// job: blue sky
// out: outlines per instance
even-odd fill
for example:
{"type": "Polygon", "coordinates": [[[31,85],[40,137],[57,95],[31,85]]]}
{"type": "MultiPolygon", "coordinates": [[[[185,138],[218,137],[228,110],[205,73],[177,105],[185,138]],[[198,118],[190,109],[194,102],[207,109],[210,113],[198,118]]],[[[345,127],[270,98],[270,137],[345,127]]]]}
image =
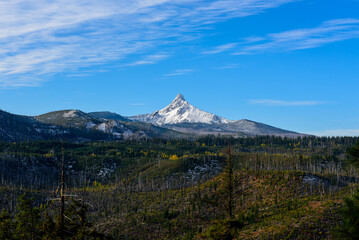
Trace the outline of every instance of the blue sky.
{"type": "Polygon", "coordinates": [[[359,135],[359,0],[353,0],[183,0],[66,0],[8,1],[0,0],[0,108],[16,114],[35,115],[62,109],[80,109],[86,112],[107,110],[126,116],[152,112],[166,106],[178,93],[182,93],[189,102],[201,109],[234,120],[245,118],[290,130],[321,135],[359,135]]]}

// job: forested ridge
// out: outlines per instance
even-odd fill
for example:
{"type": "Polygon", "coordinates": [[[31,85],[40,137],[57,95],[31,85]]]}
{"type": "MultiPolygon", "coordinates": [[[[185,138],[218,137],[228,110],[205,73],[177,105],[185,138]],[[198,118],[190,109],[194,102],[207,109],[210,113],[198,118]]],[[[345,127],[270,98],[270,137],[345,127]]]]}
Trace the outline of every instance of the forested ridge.
{"type": "Polygon", "coordinates": [[[0,207],[2,211],[0,218],[0,239],[25,239],[19,235],[24,226],[32,226],[26,238],[33,239],[343,239],[345,216],[342,210],[350,207],[350,196],[355,195],[358,179],[355,147],[359,139],[347,137],[328,138],[308,137],[294,139],[266,136],[247,138],[228,138],[209,136],[192,140],[181,139],[177,140],[154,139],[148,140],[107,141],[83,143],[52,141],[0,142],[0,207]],[[64,160],[65,202],[66,221],[60,224],[60,211],[62,160],[64,160]],[[21,223],[20,216],[37,216],[26,224],[21,223]],[[34,211],[29,215],[25,211],[34,211]]]}

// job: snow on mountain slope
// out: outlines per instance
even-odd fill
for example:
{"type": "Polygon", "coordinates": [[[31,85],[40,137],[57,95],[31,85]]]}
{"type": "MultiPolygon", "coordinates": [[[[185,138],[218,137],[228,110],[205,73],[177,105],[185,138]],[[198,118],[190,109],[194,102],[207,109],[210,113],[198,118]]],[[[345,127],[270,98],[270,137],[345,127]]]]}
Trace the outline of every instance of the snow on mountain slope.
{"type": "Polygon", "coordinates": [[[94,132],[103,133],[105,137],[107,134],[110,139],[139,139],[157,137],[165,137],[174,138],[178,135],[183,136],[185,135],[166,128],[157,127],[157,128],[147,128],[140,124],[131,124],[131,121],[115,113],[105,112],[85,113],[79,110],[62,110],[48,113],[34,117],[39,121],[46,124],[56,125],[62,127],[81,130],[93,135],[94,132]],[[127,121],[120,121],[125,120],[127,121]]]}
{"type": "Polygon", "coordinates": [[[151,114],[138,115],[128,118],[135,121],[149,123],[184,133],[190,134],[205,135],[211,134],[230,135],[236,137],[266,135],[280,136],[285,137],[300,137],[306,135],[278,128],[268,125],[244,119],[236,121],[229,120],[201,110],[193,106],[185,100],[182,94],[178,94],[174,100],[166,107],[151,114]]]}
{"type": "Polygon", "coordinates": [[[138,129],[133,129],[127,126],[116,120],[105,120],[107,121],[102,123],[95,126],[95,130],[101,131],[105,133],[110,134],[118,138],[129,139],[134,138],[134,135],[136,132],[139,137],[140,135],[142,139],[148,137],[145,132],[141,131],[136,130],[138,129]]]}
{"type": "Polygon", "coordinates": [[[84,129],[91,130],[96,130],[112,136],[116,138],[130,139],[135,138],[144,138],[148,136],[144,132],[133,127],[128,127],[119,121],[115,120],[100,119],[92,116],[79,110],[62,110],[48,113],[34,117],[39,121],[44,123],[57,125],[65,127],[84,129]]]}
{"type": "Polygon", "coordinates": [[[233,122],[226,119],[207,112],[201,110],[195,107],[185,100],[182,94],[178,94],[174,100],[166,107],[161,110],[155,112],[151,114],[137,115],[129,118],[133,120],[138,121],[150,123],[157,125],[177,124],[182,123],[204,123],[208,124],[225,123],[233,122]]]}
{"type": "Polygon", "coordinates": [[[57,111],[51,112],[37,116],[35,116],[35,119],[41,122],[48,124],[58,125],[68,127],[82,127],[90,129],[91,128],[100,123],[102,122],[95,118],[94,118],[83,112],[79,110],[63,110],[61,111],[57,111]]]}
{"type": "Polygon", "coordinates": [[[70,111],[63,113],[63,117],[67,118],[76,117],[77,116],[77,112],[80,112],[76,110],[70,110],[70,111]]]}

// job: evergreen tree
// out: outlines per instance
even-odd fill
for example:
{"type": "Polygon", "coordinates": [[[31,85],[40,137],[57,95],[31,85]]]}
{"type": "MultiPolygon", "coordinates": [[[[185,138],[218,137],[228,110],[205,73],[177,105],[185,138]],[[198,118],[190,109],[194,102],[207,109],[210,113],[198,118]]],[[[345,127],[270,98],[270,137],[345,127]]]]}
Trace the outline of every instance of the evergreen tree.
{"type": "Polygon", "coordinates": [[[222,220],[216,220],[212,222],[211,227],[207,231],[199,235],[206,239],[221,240],[228,240],[235,239],[238,233],[238,230],[244,226],[241,219],[235,219],[234,212],[234,180],[233,161],[231,148],[229,145],[226,151],[227,156],[226,161],[226,165],[223,174],[223,178],[222,185],[220,191],[222,196],[224,208],[227,216],[227,218],[222,220]]]}
{"type": "Polygon", "coordinates": [[[15,239],[14,236],[14,225],[13,220],[9,214],[6,210],[2,210],[0,214],[0,240],[10,240],[15,239]]]}
{"type": "Polygon", "coordinates": [[[67,216],[67,217],[65,221],[65,231],[74,239],[85,239],[86,236],[90,236],[91,234],[90,228],[92,225],[87,221],[87,217],[86,215],[87,211],[87,207],[84,202],[85,201],[80,201],[73,199],[72,199],[71,203],[68,207],[65,212],[65,216],[67,216]]]}
{"type": "Polygon", "coordinates": [[[92,239],[105,239],[104,235],[91,230],[92,224],[88,221],[87,216],[88,211],[87,206],[84,201],[80,200],[71,199],[69,204],[66,208],[64,212],[64,220],[62,229],[60,226],[60,216],[59,214],[54,217],[54,219],[45,211],[43,222],[41,226],[41,230],[43,233],[43,239],[47,239],[58,240],[62,238],[65,239],[77,240],[92,239]]]}
{"type": "Polygon", "coordinates": [[[343,208],[341,210],[342,220],[340,224],[338,231],[337,229],[337,234],[340,239],[356,240],[359,239],[359,188],[358,188],[353,196],[350,197],[345,199],[343,208]]]}
{"type": "Polygon", "coordinates": [[[44,214],[44,218],[41,227],[41,231],[43,234],[42,239],[45,240],[50,239],[54,240],[58,240],[60,237],[59,225],[58,223],[53,221],[53,220],[47,212],[45,210],[44,214]]]}
{"type": "Polygon", "coordinates": [[[31,240],[40,239],[40,212],[39,208],[35,207],[33,207],[33,199],[27,198],[26,198],[25,194],[24,194],[20,196],[20,197],[17,204],[17,208],[18,212],[15,217],[16,231],[16,237],[19,239],[27,239],[31,240]]]}
{"type": "Polygon", "coordinates": [[[359,143],[357,144],[355,144],[357,145],[351,148],[349,148],[348,153],[348,162],[352,164],[358,169],[359,169],[359,143]]]}
{"type": "MultiPolygon", "coordinates": [[[[352,196],[345,199],[343,208],[341,210],[342,220],[336,233],[342,239],[349,239],[353,240],[355,239],[359,239],[359,188],[357,188],[355,192],[352,196]]],[[[348,150],[348,161],[352,164],[359,170],[359,144],[356,145],[348,150]]]]}

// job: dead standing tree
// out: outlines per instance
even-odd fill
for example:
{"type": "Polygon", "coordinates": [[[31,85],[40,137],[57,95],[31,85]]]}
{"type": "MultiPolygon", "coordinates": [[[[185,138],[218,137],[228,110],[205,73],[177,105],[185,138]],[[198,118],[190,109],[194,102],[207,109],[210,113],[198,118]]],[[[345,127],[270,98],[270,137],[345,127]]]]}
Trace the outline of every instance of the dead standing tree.
{"type": "Polygon", "coordinates": [[[233,206],[234,184],[233,163],[231,147],[230,144],[226,150],[227,157],[226,162],[226,166],[224,170],[223,179],[223,193],[225,210],[229,218],[232,219],[233,217],[233,206]]]}
{"type": "Polygon", "coordinates": [[[60,231],[60,239],[63,240],[64,240],[64,215],[65,197],[65,173],[64,169],[65,165],[64,148],[64,146],[62,141],[61,139],[62,145],[62,155],[61,174],[61,181],[60,200],[60,227],[59,225],[60,231]]]}

